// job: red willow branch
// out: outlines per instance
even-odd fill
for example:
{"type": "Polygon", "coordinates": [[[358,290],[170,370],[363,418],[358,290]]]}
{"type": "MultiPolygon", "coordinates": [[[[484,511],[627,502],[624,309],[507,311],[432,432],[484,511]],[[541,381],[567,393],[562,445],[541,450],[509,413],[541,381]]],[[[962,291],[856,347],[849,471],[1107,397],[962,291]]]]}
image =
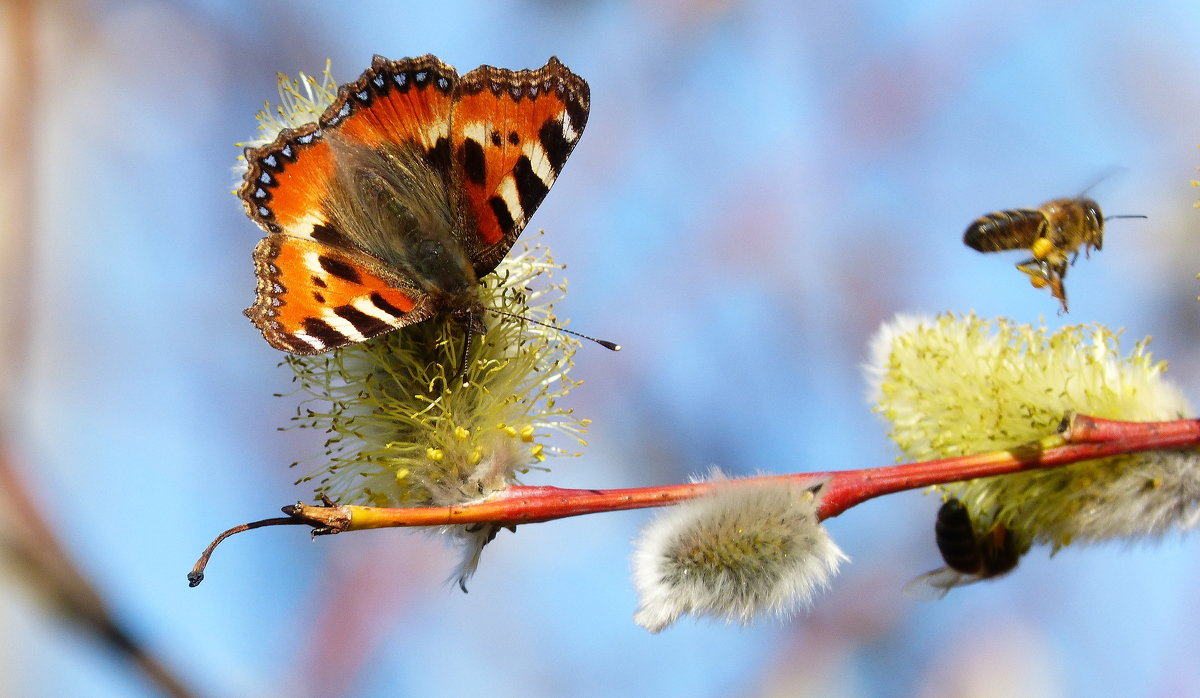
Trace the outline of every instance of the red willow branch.
{"type": "Polygon", "coordinates": [[[188,576],[193,587],[201,582],[205,565],[215,545],[234,533],[265,525],[298,524],[312,526],[314,536],[377,528],[485,524],[508,527],[594,513],[666,506],[704,495],[716,488],[739,484],[793,480],[806,481],[826,479],[819,512],[821,520],[833,517],[858,504],[883,495],[940,484],[1062,466],[1088,460],[1140,452],[1200,447],[1200,420],[1179,420],[1167,422],[1122,422],[1075,414],[1064,419],[1056,433],[1009,450],[856,470],[784,474],[725,481],[606,490],[568,489],[549,486],[512,486],[485,500],[448,507],[394,508],[334,504],[326,499],[321,505],[294,504],[282,508],[287,517],[246,524],[225,532],[209,547],[188,576]]]}

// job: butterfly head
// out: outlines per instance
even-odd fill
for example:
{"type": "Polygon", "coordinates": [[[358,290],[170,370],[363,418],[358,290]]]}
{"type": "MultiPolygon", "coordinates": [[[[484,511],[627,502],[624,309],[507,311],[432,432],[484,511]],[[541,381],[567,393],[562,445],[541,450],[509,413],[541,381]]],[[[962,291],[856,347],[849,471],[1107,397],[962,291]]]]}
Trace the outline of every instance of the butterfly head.
{"type": "Polygon", "coordinates": [[[488,331],[483,320],[484,308],[477,296],[470,298],[453,299],[460,304],[449,309],[450,316],[460,324],[468,335],[484,335],[488,331]]]}

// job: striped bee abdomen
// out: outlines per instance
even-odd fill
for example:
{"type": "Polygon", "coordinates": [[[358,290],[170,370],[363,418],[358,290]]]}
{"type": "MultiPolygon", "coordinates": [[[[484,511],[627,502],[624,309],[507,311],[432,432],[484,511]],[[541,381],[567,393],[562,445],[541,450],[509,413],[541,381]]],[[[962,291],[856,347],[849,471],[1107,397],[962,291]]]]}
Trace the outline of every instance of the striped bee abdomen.
{"type": "Polygon", "coordinates": [[[966,245],[981,252],[991,252],[1027,248],[1039,237],[1046,224],[1046,216],[1042,211],[1035,209],[1014,209],[990,213],[978,218],[969,226],[964,234],[963,241],[966,245]]]}

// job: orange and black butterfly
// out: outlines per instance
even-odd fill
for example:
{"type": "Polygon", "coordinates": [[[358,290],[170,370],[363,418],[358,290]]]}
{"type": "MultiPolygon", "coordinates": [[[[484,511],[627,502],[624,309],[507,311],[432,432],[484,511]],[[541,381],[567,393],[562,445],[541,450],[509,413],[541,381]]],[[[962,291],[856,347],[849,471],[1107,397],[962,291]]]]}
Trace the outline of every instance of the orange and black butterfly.
{"type": "Polygon", "coordinates": [[[272,347],[295,354],[316,354],[447,313],[463,325],[468,337],[484,332],[477,282],[503,259],[551,187],[583,132],[590,108],[589,85],[553,57],[540,69],[513,71],[484,65],[462,76],[432,55],[393,61],[378,56],[356,81],[340,86],[337,98],[314,123],[282,131],[272,143],[244,151],[248,166],[239,194],[250,218],[267,233],[254,250],[257,285],[256,301],[246,313],[272,347]]]}
{"type": "Polygon", "coordinates": [[[1075,262],[1081,247],[1087,255],[1093,249],[1102,250],[1104,222],[1114,218],[1142,218],[1146,216],[1126,215],[1104,217],[1098,204],[1093,199],[1080,197],[1051,200],[1034,209],[1014,209],[995,212],[978,218],[966,230],[963,240],[966,245],[981,252],[992,252],[1028,248],[1033,257],[1016,265],[1019,270],[1028,275],[1033,286],[1038,288],[1049,287],[1054,298],[1060,301],[1063,313],[1068,309],[1065,289],[1063,283],[1069,264],[1075,262]]]}

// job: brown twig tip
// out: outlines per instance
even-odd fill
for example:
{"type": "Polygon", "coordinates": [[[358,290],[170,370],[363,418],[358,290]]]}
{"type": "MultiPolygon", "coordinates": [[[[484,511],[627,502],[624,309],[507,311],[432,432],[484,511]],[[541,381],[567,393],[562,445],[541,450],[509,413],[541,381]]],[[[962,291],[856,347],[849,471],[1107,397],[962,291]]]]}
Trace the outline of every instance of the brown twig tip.
{"type": "Polygon", "coordinates": [[[204,580],[204,571],[213,552],[220,543],[234,534],[266,526],[287,525],[313,525],[310,521],[295,517],[289,516],[287,517],[278,517],[239,525],[229,529],[218,535],[204,551],[192,569],[187,576],[189,587],[195,588],[204,580]]]}

